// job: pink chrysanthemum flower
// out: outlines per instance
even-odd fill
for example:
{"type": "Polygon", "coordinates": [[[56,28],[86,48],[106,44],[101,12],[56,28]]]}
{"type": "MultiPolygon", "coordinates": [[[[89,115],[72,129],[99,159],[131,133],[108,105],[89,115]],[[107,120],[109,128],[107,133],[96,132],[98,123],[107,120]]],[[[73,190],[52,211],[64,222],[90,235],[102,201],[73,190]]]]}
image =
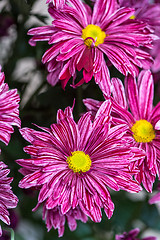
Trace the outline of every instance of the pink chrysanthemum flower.
{"type": "Polygon", "coordinates": [[[56,8],[58,9],[62,9],[66,1],[67,0],[47,0],[46,2],[47,4],[53,2],[56,8]]]}
{"type": "Polygon", "coordinates": [[[153,27],[156,32],[156,33],[160,32],[159,28],[160,26],[160,14],[159,16],[160,8],[160,4],[156,3],[151,3],[151,1],[147,0],[141,0],[143,1],[135,0],[119,0],[121,8],[122,7],[130,7],[135,9],[135,12],[133,18],[135,18],[140,21],[147,22],[149,26],[153,27]]]}
{"type": "MultiPolygon", "coordinates": [[[[8,167],[2,162],[0,162],[0,219],[5,223],[8,225],[10,224],[10,221],[8,209],[14,208],[16,207],[18,202],[18,198],[14,195],[11,189],[10,183],[12,182],[13,178],[7,176],[11,170],[5,168],[8,167]]],[[[2,234],[2,230],[0,225],[0,237],[2,234]]]]}
{"type": "Polygon", "coordinates": [[[151,56],[147,53],[139,48],[140,46],[152,48],[152,39],[156,39],[155,35],[151,34],[146,24],[144,23],[140,23],[130,19],[130,18],[134,13],[134,9],[128,8],[118,8],[117,1],[115,0],[97,0],[94,5],[93,12],[91,11],[90,7],[79,0],[67,0],[68,5],[66,4],[60,12],[50,3],[49,12],[53,19],[52,26],[47,26],[39,27],[29,30],[28,34],[33,36],[30,41],[30,45],[35,45],[37,41],[46,41],[53,46],[46,51],[42,58],[42,63],[47,63],[47,67],[50,74],[48,76],[48,82],[53,86],[57,83],[58,79],[61,80],[62,87],[64,88],[71,77],[73,77],[73,82],[72,86],[77,87],[85,82],[87,83],[94,77],[96,82],[102,90],[106,89],[110,95],[110,74],[104,58],[106,56],[110,61],[120,72],[126,76],[129,73],[134,76],[138,74],[138,67],[143,68],[149,68],[152,62],[151,56]],[[81,71],[83,68],[83,78],[77,83],[75,83],[76,74],[76,70],[81,71]]]}
{"type": "MultiPolygon", "coordinates": [[[[113,124],[126,124],[130,130],[127,135],[128,141],[134,146],[138,147],[142,149],[146,152],[146,156],[144,159],[137,161],[136,166],[139,170],[139,172],[135,174],[135,179],[140,183],[142,182],[147,191],[152,192],[152,186],[156,178],[156,174],[160,177],[160,103],[158,103],[156,107],[153,108],[154,85],[152,76],[150,71],[143,71],[139,74],[138,79],[138,84],[136,81],[131,75],[126,78],[125,83],[125,91],[122,83],[119,79],[112,79],[113,87],[113,96],[112,100],[113,107],[112,111],[113,119],[113,124]],[[131,113],[127,110],[129,106],[131,113]],[[124,95],[126,90],[126,96],[124,95]]],[[[83,100],[89,111],[91,109],[94,116],[95,114],[101,104],[102,103],[91,99],[83,100]]]]}
{"type": "MultiPolygon", "coordinates": [[[[128,232],[124,232],[122,235],[118,235],[117,233],[115,240],[141,240],[138,238],[137,237],[140,231],[138,228],[136,228],[134,229],[127,233],[128,232]]],[[[140,239],[143,240],[156,240],[157,238],[152,236],[151,237],[147,237],[140,239]]]]}
{"type": "MultiPolygon", "coordinates": [[[[135,0],[119,0],[121,8],[122,7],[130,7],[135,8],[134,18],[139,21],[141,21],[145,22],[152,28],[153,28],[157,36],[160,37],[160,3],[152,3],[148,0],[141,0],[143,1],[135,0]]],[[[153,42],[153,48],[151,52],[150,52],[154,59],[154,62],[152,66],[152,70],[153,72],[157,72],[160,71],[160,50],[159,52],[160,44],[160,40],[157,40],[153,42]]]]}
{"type": "Polygon", "coordinates": [[[29,188],[34,187],[39,188],[38,206],[43,203],[43,217],[46,221],[48,231],[51,227],[58,228],[59,236],[63,236],[65,220],[66,219],[71,230],[76,229],[76,219],[86,222],[88,217],[95,222],[100,222],[102,217],[101,212],[102,207],[109,219],[113,214],[114,206],[109,194],[108,187],[116,191],[122,189],[131,192],[137,192],[142,189],[137,182],[132,179],[133,174],[128,167],[131,162],[144,157],[144,153],[137,148],[131,148],[130,145],[121,139],[126,130],[125,125],[119,125],[110,129],[110,121],[111,101],[105,101],[100,108],[96,115],[94,122],[91,121],[91,114],[87,113],[82,116],[77,123],[74,121],[71,108],[67,107],[65,111],[59,110],[57,116],[57,123],[51,125],[51,129],[45,128],[40,128],[44,131],[37,131],[28,128],[24,128],[20,130],[23,137],[32,144],[24,148],[24,151],[31,155],[31,159],[21,159],[16,161],[23,167],[21,171],[25,176],[18,185],[22,188],[29,188]]]}
{"type": "Polygon", "coordinates": [[[1,66],[0,69],[0,140],[6,144],[6,145],[9,143],[11,135],[14,131],[14,130],[13,126],[17,126],[20,127],[21,123],[19,116],[19,103],[20,99],[16,89],[9,90],[8,84],[3,82],[5,81],[5,76],[3,72],[1,72],[1,66]]]}

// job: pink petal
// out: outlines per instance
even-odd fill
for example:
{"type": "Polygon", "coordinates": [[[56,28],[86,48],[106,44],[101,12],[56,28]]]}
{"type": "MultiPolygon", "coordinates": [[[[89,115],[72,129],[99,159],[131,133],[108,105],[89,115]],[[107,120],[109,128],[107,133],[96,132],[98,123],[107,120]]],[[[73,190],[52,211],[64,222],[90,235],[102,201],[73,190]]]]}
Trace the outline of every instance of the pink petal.
{"type": "Polygon", "coordinates": [[[139,101],[139,106],[140,118],[143,119],[148,119],[148,117],[152,110],[153,104],[153,94],[154,87],[153,78],[150,71],[149,70],[147,71],[141,71],[141,72],[138,77],[138,83],[139,101]]]}
{"type": "Polygon", "coordinates": [[[125,83],[125,84],[128,100],[130,109],[135,119],[138,120],[140,119],[139,100],[138,102],[138,91],[136,81],[135,77],[134,79],[130,74],[127,78],[126,76],[125,83]]]}
{"type": "Polygon", "coordinates": [[[127,110],[128,109],[125,93],[125,91],[121,80],[117,78],[112,78],[112,92],[114,100],[122,107],[127,110]]]}

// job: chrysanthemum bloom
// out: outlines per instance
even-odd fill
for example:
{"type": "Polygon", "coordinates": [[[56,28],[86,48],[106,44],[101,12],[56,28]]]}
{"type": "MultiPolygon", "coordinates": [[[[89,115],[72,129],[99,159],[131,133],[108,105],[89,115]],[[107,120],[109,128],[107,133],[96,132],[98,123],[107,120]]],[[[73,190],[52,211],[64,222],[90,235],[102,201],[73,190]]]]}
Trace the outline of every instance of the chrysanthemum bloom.
{"type": "Polygon", "coordinates": [[[55,3],[54,4],[57,9],[62,9],[66,1],[67,0],[47,0],[46,2],[47,4],[51,2],[55,3]]]}
{"type": "Polygon", "coordinates": [[[8,84],[3,82],[5,81],[5,76],[3,72],[1,72],[1,65],[0,68],[0,140],[6,144],[6,145],[9,143],[11,135],[14,131],[14,130],[13,126],[17,126],[20,127],[21,123],[19,116],[19,103],[20,99],[16,89],[9,90],[8,84]]]}
{"type": "MultiPolygon", "coordinates": [[[[143,1],[135,0],[119,0],[121,8],[122,7],[130,7],[135,8],[135,12],[134,17],[136,20],[146,22],[155,32],[158,37],[160,37],[160,3],[152,3],[148,0],[141,0],[143,1]]],[[[152,66],[152,71],[155,72],[156,72],[160,71],[160,50],[159,52],[160,44],[160,40],[157,40],[153,42],[153,48],[151,52],[150,52],[152,56],[153,56],[155,60],[153,65],[152,66]]]]}
{"type": "MultiPolygon", "coordinates": [[[[5,223],[8,225],[10,224],[10,221],[8,209],[14,208],[16,207],[18,202],[18,198],[14,195],[11,189],[10,183],[12,182],[13,178],[7,176],[11,170],[5,168],[8,167],[2,162],[0,162],[0,219],[5,223]]],[[[2,230],[0,225],[0,237],[2,234],[2,230]]]]}
{"type": "MultiPolygon", "coordinates": [[[[114,124],[126,124],[130,130],[126,136],[129,142],[134,146],[138,147],[142,149],[146,152],[146,156],[144,159],[137,161],[136,166],[140,171],[135,175],[135,179],[140,183],[142,182],[147,191],[152,192],[152,186],[156,178],[156,174],[160,177],[160,103],[158,103],[156,107],[153,108],[154,85],[152,76],[149,70],[145,71],[143,70],[138,77],[138,83],[136,83],[136,79],[129,75],[125,80],[125,91],[122,83],[119,79],[112,79],[113,87],[113,96],[112,100],[113,108],[112,112],[114,124]],[[131,113],[127,110],[129,106],[131,113]],[[126,90],[126,96],[124,95],[126,90]]],[[[83,101],[89,110],[92,110],[93,116],[101,104],[102,103],[91,99],[87,99],[83,101]]]]}
{"type": "Polygon", "coordinates": [[[132,19],[129,18],[134,15],[134,9],[128,8],[117,8],[117,0],[98,0],[96,1],[92,12],[89,6],[83,3],[79,0],[67,0],[68,6],[66,3],[61,11],[57,10],[50,2],[49,13],[53,19],[52,26],[47,26],[39,27],[29,30],[28,34],[33,36],[30,41],[30,45],[35,45],[37,41],[46,41],[53,46],[46,51],[42,58],[42,63],[47,63],[47,67],[50,74],[48,76],[48,82],[53,86],[57,83],[58,79],[61,80],[62,87],[64,88],[71,77],[73,77],[73,82],[72,86],[77,87],[85,82],[87,83],[94,77],[96,82],[102,90],[106,89],[110,95],[110,80],[109,71],[104,58],[106,56],[110,61],[122,74],[126,75],[129,73],[134,76],[138,74],[138,67],[143,68],[149,68],[152,62],[152,59],[150,55],[144,51],[140,50],[140,46],[151,48],[153,39],[156,39],[155,35],[151,34],[145,23],[138,23],[132,19]],[[76,70],[81,71],[83,68],[83,78],[77,83],[75,82],[76,74],[76,70]]]}
{"type": "Polygon", "coordinates": [[[160,8],[160,4],[151,2],[152,1],[146,0],[141,0],[143,1],[135,0],[119,0],[120,6],[123,7],[130,7],[135,9],[134,17],[133,15],[132,18],[135,18],[140,21],[147,22],[150,27],[153,27],[156,32],[156,35],[159,31],[160,32],[159,28],[160,24],[160,14],[159,16],[160,8]]]}
{"type": "MultiPolygon", "coordinates": [[[[121,235],[116,235],[116,236],[115,240],[141,240],[138,238],[137,237],[138,233],[139,235],[140,230],[137,228],[134,229],[127,233],[128,232],[125,232],[121,235]]],[[[151,236],[153,237],[146,237],[141,239],[142,240],[155,240],[158,238],[151,236]]]]}
{"type": "Polygon", "coordinates": [[[24,151],[31,155],[31,159],[21,159],[16,161],[23,167],[21,171],[25,176],[18,185],[22,188],[27,188],[36,187],[40,189],[38,200],[38,204],[36,208],[43,203],[43,217],[46,221],[48,231],[51,227],[58,228],[59,236],[63,235],[64,230],[65,218],[68,222],[69,228],[73,231],[76,227],[76,219],[86,222],[88,217],[95,222],[100,222],[102,217],[101,214],[101,208],[103,208],[108,218],[112,216],[114,206],[107,187],[117,191],[121,189],[131,192],[137,192],[142,189],[137,182],[132,179],[133,174],[128,168],[130,162],[135,161],[140,158],[144,157],[144,153],[137,148],[131,148],[130,145],[121,139],[126,130],[125,125],[119,125],[110,129],[110,119],[111,101],[105,101],[100,108],[96,115],[94,122],[91,121],[91,114],[87,113],[82,116],[76,124],[74,121],[71,108],[67,107],[65,111],[59,110],[57,116],[57,123],[51,125],[51,129],[45,128],[41,128],[43,131],[37,131],[28,128],[24,128],[20,130],[23,137],[32,144],[24,148],[24,151]]]}

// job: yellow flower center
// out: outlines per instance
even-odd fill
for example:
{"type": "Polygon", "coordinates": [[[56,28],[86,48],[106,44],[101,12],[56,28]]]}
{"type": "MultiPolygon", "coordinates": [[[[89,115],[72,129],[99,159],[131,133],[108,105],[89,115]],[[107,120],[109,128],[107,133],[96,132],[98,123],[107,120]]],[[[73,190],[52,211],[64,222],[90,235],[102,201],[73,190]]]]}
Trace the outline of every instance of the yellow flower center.
{"type": "Polygon", "coordinates": [[[135,15],[133,15],[129,18],[131,19],[135,19],[136,18],[135,15]]]}
{"type": "Polygon", "coordinates": [[[136,142],[151,142],[155,137],[155,132],[153,127],[151,123],[146,120],[142,119],[143,120],[136,121],[134,125],[132,126],[131,131],[133,132],[133,136],[136,142]]]}
{"type": "Polygon", "coordinates": [[[86,28],[82,29],[82,37],[84,40],[85,45],[87,45],[89,47],[94,46],[98,46],[98,45],[103,43],[106,36],[106,33],[104,31],[103,32],[99,26],[91,24],[89,24],[86,28]]]}
{"type": "Polygon", "coordinates": [[[82,151],[75,151],[71,153],[73,155],[68,157],[67,156],[67,160],[69,168],[73,170],[75,172],[86,172],[90,169],[91,165],[91,163],[92,163],[90,158],[89,155],[86,154],[82,151]]]}

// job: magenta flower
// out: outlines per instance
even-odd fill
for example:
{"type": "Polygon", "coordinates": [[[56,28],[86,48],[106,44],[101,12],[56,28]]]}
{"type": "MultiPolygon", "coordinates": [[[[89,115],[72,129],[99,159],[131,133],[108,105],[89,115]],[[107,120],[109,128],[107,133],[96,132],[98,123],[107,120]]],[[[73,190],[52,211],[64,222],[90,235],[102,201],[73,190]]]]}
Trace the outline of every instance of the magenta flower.
{"type": "MultiPolygon", "coordinates": [[[[113,87],[113,95],[112,102],[113,106],[112,113],[113,117],[112,119],[114,125],[121,124],[125,124],[129,127],[130,131],[128,131],[127,136],[128,141],[134,146],[138,147],[146,152],[146,158],[136,161],[136,166],[139,170],[139,172],[135,174],[135,178],[139,183],[143,183],[143,185],[147,191],[152,192],[152,186],[156,178],[156,174],[160,177],[160,103],[158,103],[156,107],[153,108],[153,99],[154,91],[153,93],[154,85],[153,80],[150,70],[146,71],[142,71],[139,75],[137,84],[136,81],[131,75],[126,78],[125,83],[125,91],[122,84],[122,82],[118,79],[112,79],[113,87]],[[129,106],[131,113],[127,110],[129,106]],[[124,95],[126,90],[126,96],[124,95]]],[[[84,102],[88,109],[92,111],[93,115],[94,115],[101,103],[97,101],[90,99],[86,99],[84,102]]]]}
{"type": "Polygon", "coordinates": [[[43,204],[43,219],[46,219],[47,227],[49,231],[51,227],[58,228],[59,236],[63,236],[65,220],[68,221],[69,228],[73,231],[76,227],[76,220],[80,220],[86,222],[88,217],[95,222],[100,222],[102,217],[101,212],[102,207],[109,219],[113,215],[114,205],[109,195],[108,187],[116,191],[122,189],[131,192],[137,192],[142,189],[137,182],[132,179],[133,174],[128,168],[130,162],[135,161],[144,157],[144,153],[138,149],[130,146],[126,141],[121,139],[126,130],[125,125],[119,125],[110,129],[110,120],[111,102],[108,100],[103,103],[96,115],[93,124],[91,120],[91,114],[87,113],[82,116],[76,124],[72,115],[72,109],[68,107],[65,111],[59,110],[57,116],[57,123],[51,125],[50,129],[41,127],[42,132],[27,128],[20,129],[22,136],[32,144],[24,148],[25,152],[31,155],[31,159],[21,159],[16,161],[23,167],[21,171],[25,176],[18,185],[22,188],[28,188],[35,187],[39,189],[38,205],[35,209],[41,204],[43,204]]]}
{"type": "MultiPolygon", "coordinates": [[[[151,4],[149,0],[141,0],[143,1],[135,0],[120,0],[120,6],[126,7],[130,7],[135,8],[135,12],[134,15],[135,19],[141,22],[146,22],[155,32],[158,37],[160,37],[160,3],[153,3],[151,4]]],[[[153,42],[153,48],[150,52],[153,58],[154,58],[154,62],[152,66],[152,70],[153,72],[157,72],[160,71],[160,50],[159,52],[160,44],[160,40],[157,40],[153,42]]]]}
{"type": "Polygon", "coordinates": [[[73,77],[72,87],[76,87],[84,83],[88,83],[94,75],[95,81],[99,85],[101,89],[107,91],[110,95],[110,77],[109,70],[104,59],[105,54],[110,61],[120,72],[126,76],[129,73],[134,76],[138,74],[138,67],[143,68],[149,68],[152,62],[151,56],[147,53],[139,48],[141,46],[151,48],[153,39],[157,39],[154,35],[150,33],[146,23],[140,23],[130,19],[130,18],[134,13],[134,9],[128,8],[118,8],[116,0],[98,0],[96,1],[92,12],[89,6],[80,1],[68,0],[68,5],[65,4],[63,10],[59,11],[50,3],[49,12],[53,19],[52,26],[47,26],[39,27],[29,30],[28,34],[33,36],[30,41],[30,45],[35,45],[37,41],[48,41],[48,44],[53,45],[45,53],[42,58],[42,62],[47,64],[48,72],[49,70],[48,81],[53,87],[60,79],[63,89],[71,77],[73,77]],[[75,82],[76,76],[76,70],[81,71],[83,68],[83,78],[77,83],[75,82]]]}
{"type": "MultiPolygon", "coordinates": [[[[18,198],[14,195],[11,189],[10,183],[12,182],[13,178],[7,176],[11,170],[5,168],[8,167],[2,162],[0,162],[0,219],[5,223],[8,225],[10,224],[10,221],[8,209],[14,208],[16,207],[18,202],[18,198]]],[[[2,234],[2,230],[0,225],[0,237],[2,234]]]]}
{"type": "MultiPolygon", "coordinates": [[[[137,237],[138,233],[139,235],[140,230],[137,228],[134,229],[127,233],[128,232],[125,232],[121,235],[116,235],[116,236],[115,240],[141,240],[138,238],[137,237]]],[[[153,237],[146,237],[141,239],[142,240],[155,240],[158,238],[151,236],[153,237]]]]}
{"type": "Polygon", "coordinates": [[[156,3],[151,3],[151,1],[147,0],[141,0],[143,1],[135,0],[119,0],[121,8],[122,7],[130,7],[135,9],[134,18],[136,18],[136,20],[142,21],[148,23],[149,26],[153,28],[156,32],[157,35],[158,31],[160,34],[160,28],[159,30],[160,24],[160,14],[159,16],[160,8],[160,4],[156,3]]]}
{"type": "Polygon", "coordinates": [[[5,76],[3,72],[1,72],[1,66],[0,69],[0,140],[6,144],[6,145],[9,143],[11,135],[14,131],[14,130],[13,126],[17,126],[20,127],[21,123],[19,116],[19,103],[20,99],[16,89],[9,90],[8,84],[3,82],[5,81],[5,76]]]}

